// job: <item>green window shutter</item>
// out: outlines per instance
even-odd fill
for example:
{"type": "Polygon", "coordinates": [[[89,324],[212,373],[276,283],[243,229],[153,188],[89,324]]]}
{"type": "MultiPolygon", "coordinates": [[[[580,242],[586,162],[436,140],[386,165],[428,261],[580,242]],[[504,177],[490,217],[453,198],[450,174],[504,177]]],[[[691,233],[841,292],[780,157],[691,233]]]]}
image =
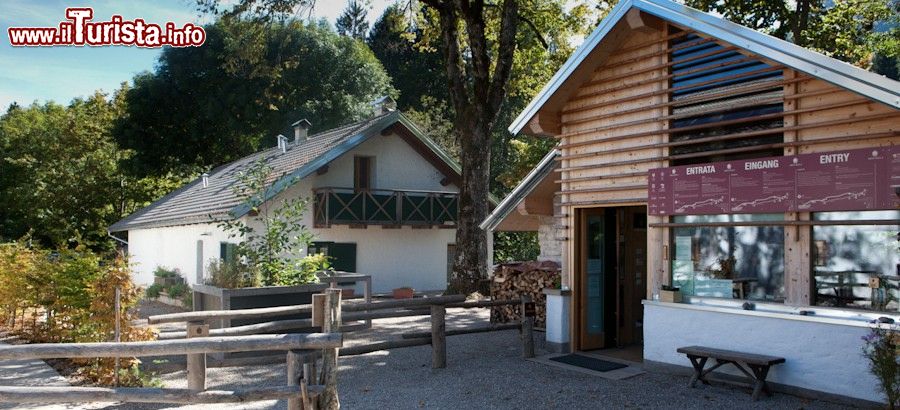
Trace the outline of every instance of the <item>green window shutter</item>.
{"type": "Polygon", "coordinates": [[[224,261],[233,261],[236,257],[236,244],[224,242],[220,242],[220,258],[224,261]]]}

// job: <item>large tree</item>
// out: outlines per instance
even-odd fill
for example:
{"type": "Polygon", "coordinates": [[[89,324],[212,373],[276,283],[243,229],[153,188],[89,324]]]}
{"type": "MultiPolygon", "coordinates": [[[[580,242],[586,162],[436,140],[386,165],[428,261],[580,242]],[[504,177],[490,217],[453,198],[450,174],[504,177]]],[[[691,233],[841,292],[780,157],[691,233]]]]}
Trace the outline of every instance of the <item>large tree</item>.
{"type": "Polygon", "coordinates": [[[364,39],[369,29],[369,24],[367,20],[368,8],[370,7],[367,1],[350,0],[347,6],[340,16],[336,20],[335,25],[336,29],[339,34],[348,36],[359,39],[364,39]]]}
{"type": "Polygon", "coordinates": [[[361,42],[336,34],[327,25],[288,20],[262,22],[234,17],[224,18],[207,28],[207,42],[202,48],[167,48],[160,57],[156,71],[136,76],[134,89],[128,93],[128,114],[116,134],[121,145],[136,151],[133,163],[136,172],[141,175],[174,170],[187,172],[210,167],[238,158],[265,146],[275,145],[275,135],[289,132],[289,124],[301,118],[308,118],[313,124],[313,132],[342,125],[371,114],[370,102],[381,96],[394,94],[390,80],[373,54],[361,42]]]}
{"type": "Polygon", "coordinates": [[[121,161],[131,155],[129,151],[119,149],[112,136],[112,129],[125,110],[124,96],[128,87],[123,87],[110,97],[98,92],[87,98],[73,100],[67,107],[51,102],[24,107],[12,106],[0,119],[0,240],[14,240],[26,236],[48,247],[86,245],[96,250],[112,249],[112,241],[107,236],[106,228],[121,217],[171,188],[175,182],[172,178],[134,178],[126,175],[120,167],[121,161]]]}

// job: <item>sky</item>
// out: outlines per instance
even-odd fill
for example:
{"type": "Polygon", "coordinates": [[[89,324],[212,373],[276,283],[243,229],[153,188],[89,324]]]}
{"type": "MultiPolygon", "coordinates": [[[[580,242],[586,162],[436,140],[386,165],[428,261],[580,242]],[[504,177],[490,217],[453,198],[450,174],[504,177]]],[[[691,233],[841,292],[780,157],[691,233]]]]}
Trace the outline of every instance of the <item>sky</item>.
{"type": "MultiPolygon", "coordinates": [[[[0,77],[0,114],[14,101],[23,106],[52,100],[65,105],[74,98],[92,95],[97,90],[112,92],[123,82],[129,81],[139,72],[152,71],[162,49],[146,49],[129,46],[81,47],[72,46],[38,47],[11,47],[6,28],[13,27],[54,27],[65,20],[65,7],[94,7],[94,21],[108,21],[113,14],[121,15],[126,21],[138,18],[161,25],[172,20],[178,27],[186,23],[202,24],[210,22],[210,17],[197,15],[193,0],[83,0],[78,2],[57,0],[3,0],[0,6],[0,77]]],[[[346,0],[317,0],[313,17],[327,19],[332,25],[346,5],[346,0]]],[[[373,0],[371,9],[368,15],[371,25],[393,1],[389,0],[373,0]]]]}

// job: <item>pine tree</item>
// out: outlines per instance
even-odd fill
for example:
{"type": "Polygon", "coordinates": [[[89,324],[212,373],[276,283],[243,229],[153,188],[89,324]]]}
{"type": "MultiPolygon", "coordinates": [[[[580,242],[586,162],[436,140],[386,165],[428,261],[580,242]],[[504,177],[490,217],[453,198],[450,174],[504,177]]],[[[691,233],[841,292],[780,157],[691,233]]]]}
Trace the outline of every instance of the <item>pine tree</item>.
{"type": "Polygon", "coordinates": [[[369,28],[369,24],[367,21],[368,10],[370,6],[368,1],[361,2],[356,0],[350,0],[347,7],[336,21],[336,29],[339,34],[348,36],[359,39],[364,39],[369,28]]]}

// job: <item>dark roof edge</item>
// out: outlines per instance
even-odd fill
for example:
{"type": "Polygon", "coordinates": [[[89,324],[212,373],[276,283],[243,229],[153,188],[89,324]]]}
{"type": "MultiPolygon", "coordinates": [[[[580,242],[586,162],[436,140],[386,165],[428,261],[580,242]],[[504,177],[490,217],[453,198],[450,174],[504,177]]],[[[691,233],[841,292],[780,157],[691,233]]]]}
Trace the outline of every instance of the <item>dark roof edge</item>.
{"type": "Polygon", "coordinates": [[[556,158],[561,152],[557,149],[553,149],[546,155],[541,160],[517,186],[500,202],[494,210],[479,226],[482,229],[491,231],[495,230],[504,219],[537,187],[544,178],[551,174],[556,165],[556,158]]]}

